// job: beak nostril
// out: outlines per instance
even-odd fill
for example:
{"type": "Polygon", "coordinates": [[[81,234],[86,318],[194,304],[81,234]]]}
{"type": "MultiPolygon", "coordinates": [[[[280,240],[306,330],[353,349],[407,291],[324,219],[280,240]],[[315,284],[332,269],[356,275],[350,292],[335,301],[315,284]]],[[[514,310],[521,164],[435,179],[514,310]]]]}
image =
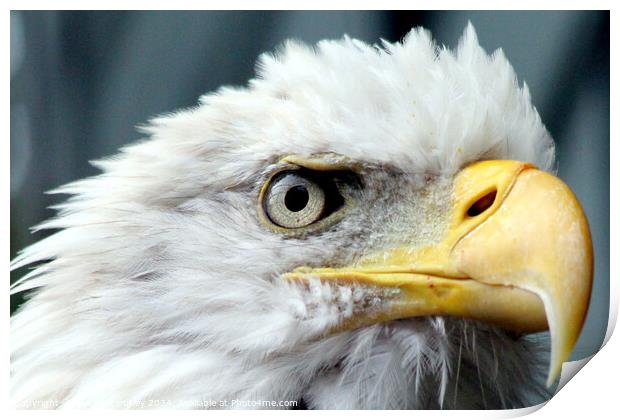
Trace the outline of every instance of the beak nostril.
{"type": "Polygon", "coordinates": [[[467,211],[467,215],[470,217],[476,216],[482,213],[492,206],[495,200],[497,194],[497,190],[493,190],[477,200],[471,205],[467,211]]]}

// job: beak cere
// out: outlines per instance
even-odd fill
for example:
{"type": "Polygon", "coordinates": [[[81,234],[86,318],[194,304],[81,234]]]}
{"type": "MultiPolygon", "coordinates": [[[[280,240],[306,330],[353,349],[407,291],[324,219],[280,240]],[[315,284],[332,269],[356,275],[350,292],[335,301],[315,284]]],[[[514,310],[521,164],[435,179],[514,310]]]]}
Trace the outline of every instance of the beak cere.
{"type": "Polygon", "coordinates": [[[354,313],[353,318],[344,320],[340,328],[353,328],[373,323],[418,316],[443,315],[457,316],[486,322],[511,331],[526,333],[550,330],[552,349],[547,385],[551,385],[560,372],[562,364],[568,357],[577,340],[587,312],[593,276],[592,244],[588,224],[581,206],[571,191],[561,180],[528,164],[514,161],[482,161],[465,168],[454,178],[450,221],[442,239],[438,243],[416,248],[405,245],[367,256],[353,266],[340,268],[301,268],[285,275],[289,280],[306,281],[313,279],[336,283],[358,283],[374,287],[395,289],[389,304],[360,313],[354,313]]]}

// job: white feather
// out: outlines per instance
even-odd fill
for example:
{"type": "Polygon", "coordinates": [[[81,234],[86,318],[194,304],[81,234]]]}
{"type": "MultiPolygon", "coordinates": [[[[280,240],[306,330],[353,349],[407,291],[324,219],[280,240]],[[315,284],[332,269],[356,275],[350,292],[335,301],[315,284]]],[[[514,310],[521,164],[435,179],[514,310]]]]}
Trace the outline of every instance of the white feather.
{"type": "MultiPolygon", "coordinates": [[[[508,339],[502,331],[462,320],[437,318],[404,320],[323,337],[322,333],[355,310],[356,299],[372,291],[353,287],[339,290],[317,282],[307,289],[281,281],[279,275],[295,266],[319,264],[350,248],[350,259],[360,251],[335,233],[289,240],[264,228],[256,218],[256,192],[268,171],[282,155],[336,153],[375,167],[388,167],[409,175],[422,174],[447,179],[468,163],[481,159],[506,158],[529,161],[548,171],[554,168],[554,145],[531,102],[527,87],[519,87],[513,70],[501,50],[489,56],[481,49],[471,24],[454,52],[436,45],[428,32],[414,28],[401,43],[370,46],[349,38],[321,42],[313,48],[290,41],[275,54],[261,55],[257,77],[245,88],[225,88],[202,97],[197,107],[157,118],[142,129],[149,139],[124,148],[118,156],[94,163],[103,174],[63,186],[54,192],[73,196],[58,208],[58,216],[36,228],[61,230],[24,250],[12,263],[13,269],[39,262],[40,266],[14,287],[13,292],[37,289],[12,320],[12,397],[18,407],[39,407],[50,401],[59,407],[120,407],[153,408],[147,401],[160,400],[182,408],[200,407],[205,400],[302,400],[312,408],[404,408],[515,407],[541,401],[545,351],[532,338],[508,339]]],[[[365,246],[386,239],[376,231],[365,246]]],[[[397,211],[388,216],[392,224],[401,223],[397,211]]],[[[360,227],[343,221],[341,232],[360,227]]],[[[424,237],[422,225],[414,231],[424,237]]],[[[367,219],[371,228],[376,215],[367,219]]]]}

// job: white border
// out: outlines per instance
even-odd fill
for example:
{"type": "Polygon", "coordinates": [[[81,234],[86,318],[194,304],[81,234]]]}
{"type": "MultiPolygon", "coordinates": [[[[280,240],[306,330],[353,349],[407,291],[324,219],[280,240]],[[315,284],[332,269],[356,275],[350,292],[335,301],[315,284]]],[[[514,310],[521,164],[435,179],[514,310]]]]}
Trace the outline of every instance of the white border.
{"type": "Polygon", "coordinates": [[[86,2],[75,0],[50,1],[40,0],[28,0],[16,1],[10,0],[5,2],[11,10],[77,10],[84,9],[85,4],[89,6],[86,10],[398,10],[402,9],[421,10],[610,10],[616,1],[608,0],[592,0],[587,2],[571,0],[556,2],[548,0],[506,0],[499,2],[495,0],[471,0],[466,2],[457,0],[438,0],[434,1],[420,0],[414,2],[402,0],[384,0],[380,1],[360,0],[299,0],[295,1],[285,0],[265,0],[261,1],[243,0],[212,1],[198,0],[179,0],[172,2],[164,0],[153,0],[149,1],[129,0],[124,1],[116,0],[86,2]]]}
{"type": "MultiPolygon", "coordinates": [[[[341,10],[409,9],[413,6],[420,10],[475,10],[541,10],[556,9],[559,5],[564,10],[597,9],[611,10],[611,46],[618,43],[617,17],[613,6],[618,2],[595,0],[586,2],[570,1],[556,2],[536,0],[508,1],[501,2],[486,0],[464,2],[460,1],[409,2],[386,0],[380,2],[360,1],[329,1],[323,0],[294,2],[281,0],[255,2],[236,0],[221,2],[191,1],[178,0],[173,2],[157,0],[147,2],[110,0],[106,1],[58,1],[7,1],[9,10],[30,9],[52,10],[59,9],[79,9],[85,6],[100,10],[120,9],[196,10],[205,8],[215,10],[243,9],[247,10],[306,9],[341,10]]],[[[610,271],[610,309],[608,329],[603,349],[594,356],[584,369],[541,409],[537,408],[501,411],[421,411],[414,413],[408,411],[390,412],[389,416],[425,418],[470,418],[474,419],[515,417],[531,413],[532,418],[568,418],[579,417],[596,418],[600,415],[617,412],[615,403],[618,398],[616,379],[619,373],[620,338],[612,335],[617,320],[618,306],[618,261],[612,257],[610,271]]],[[[7,260],[5,291],[0,298],[6,315],[9,311],[9,286],[8,264],[10,228],[9,207],[8,201],[2,209],[2,252],[7,260]]],[[[0,157],[3,164],[2,178],[2,190],[4,197],[10,197],[9,176],[10,101],[5,98],[4,107],[5,135],[4,150],[0,157]]],[[[8,404],[9,320],[5,319],[0,337],[2,341],[1,351],[7,368],[2,385],[3,407],[7,410],[8,404]]],[[[612,216],[620,214],[618,203],[618,188],[610,192],[611,235],[610,251],[612,256],[618,254],[618,223],[612,216]]],[[[267,418],[286,416],[332,416],[332,412],[253,412],[252,416],[267,418]]],[[[119,412],[109,413],[94,411],[88,416],[128,415],[152,419],[168,418],[170,413],[154,412],[119,412]]],[[[618,186],[618,147],[613,140],[610,145],[611,153],[611,185],[618,186]]],[[[185,416],[246,417],[248,412],[216,412],[204,413],[193,411],[173,414],[185,416]]],[[[54,416],[62,415],[81,417],[81,413],[12,411],[8,414],[15,418],[45,415],[54,416]]],[[[8,9],[5,16],[3,51],[4,56],[10,60],[10,19],[8,9]]],[[[617,115],[618,84],[617,78],[611,77],[611,116],[617,115]]],[[[611,50],[611,75],[619,74],[617,53],[611,50]]],[[[385,414],[372,411],[361,411],[354,414],[363,418],[374,418],[385,414]]],[[[618,121],[612,117],[610,135],[612,139],[618,139],[618,121]]],[[[2,72],[6,84],[10,82],[9,65],[5,64],[2,72]]]]}

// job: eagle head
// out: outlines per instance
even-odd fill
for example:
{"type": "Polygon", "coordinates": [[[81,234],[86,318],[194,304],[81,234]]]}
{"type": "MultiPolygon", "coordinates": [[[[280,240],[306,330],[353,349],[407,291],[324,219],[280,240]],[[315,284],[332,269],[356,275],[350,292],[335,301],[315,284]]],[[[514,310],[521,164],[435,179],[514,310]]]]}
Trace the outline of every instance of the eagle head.
{"type": "Polygon", "coordinates": [[[142,129],[146,140],[123,148],[119,155],[93,163],[102,173],[55,190],[72,196],[58,207],[57,217],[36,227],[59,231],[24,250],[13,262],[13,268],[41,262],[13,287],[14,292],[31,290],[31,298],[12,319],[12,394],[17,405],[32,406],[37,401],[53,401],[57,407],[144,407],[148,401],[163,401],[166,406],[195,408],[209,400],[230,407],[233,402],[293,401],[311,408],[487,408],[520,407],[542,401],[577,339],[587,309],[592,277],[592,253],[587,221],[575,197],[565,184],[548,172],[554,169],[554,143],[502,51],[488,55],[480,46],[470,24],[455,51],[438,47],[426,30],[414,29],[400,42],[371,46],[351,38],[320,42],[314,47],[288,41],[276,54],[264,54],[259,59],[256,78],[243,88],[222,88],[201,98],[198,106],[156,118],[142,129]]]}

